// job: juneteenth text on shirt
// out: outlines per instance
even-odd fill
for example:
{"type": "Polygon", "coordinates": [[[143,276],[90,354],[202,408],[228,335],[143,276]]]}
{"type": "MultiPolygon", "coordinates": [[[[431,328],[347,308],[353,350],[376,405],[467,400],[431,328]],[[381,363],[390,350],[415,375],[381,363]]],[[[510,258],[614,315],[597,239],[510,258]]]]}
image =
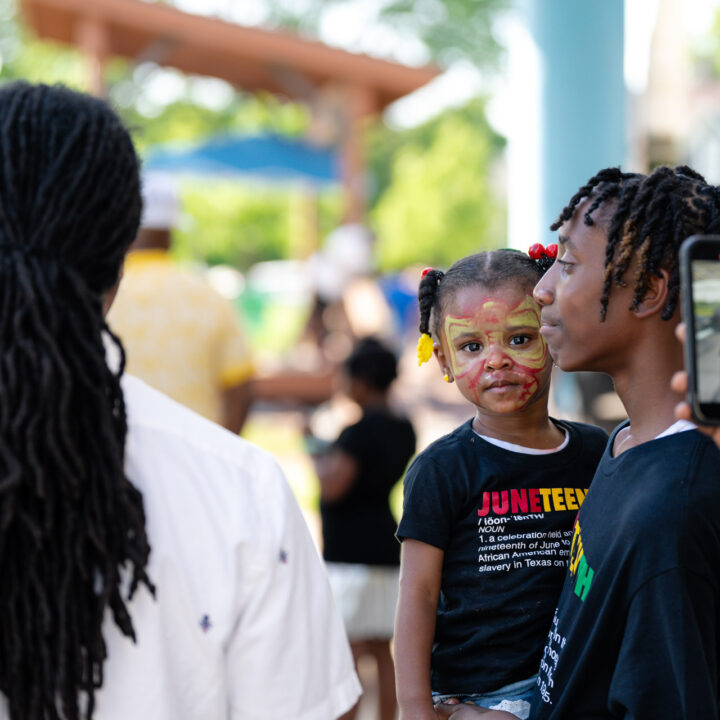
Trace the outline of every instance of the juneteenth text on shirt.
{"type": "Polygon", "coordinates": [[[478,550],[479,572],[507,572],[513,569],[565,566],[570,550],[571,530],[550,530],[507,534],[506,529],[507,523],[544,519],[545,512],[577,510],[584,499],[587,491],[579,488],[531,488],[488,492],[483,492],[482,507],[478,509],[478,531],[480,544],[478,550]]]}

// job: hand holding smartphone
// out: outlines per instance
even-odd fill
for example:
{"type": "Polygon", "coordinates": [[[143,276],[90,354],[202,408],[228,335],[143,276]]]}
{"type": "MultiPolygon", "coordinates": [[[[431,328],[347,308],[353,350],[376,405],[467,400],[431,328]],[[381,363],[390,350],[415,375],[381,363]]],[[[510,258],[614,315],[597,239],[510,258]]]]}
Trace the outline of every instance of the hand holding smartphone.
{"type": "Polygon", "coordinates": [[[688,377],[687,400],[691,407],[694,418],[697,422],[708,425],[720,425],[720,235],[696,235],[689,238],[680,246],[680,271],[682,295],[682,314],[686,326],[685,365],[688,377]]]}

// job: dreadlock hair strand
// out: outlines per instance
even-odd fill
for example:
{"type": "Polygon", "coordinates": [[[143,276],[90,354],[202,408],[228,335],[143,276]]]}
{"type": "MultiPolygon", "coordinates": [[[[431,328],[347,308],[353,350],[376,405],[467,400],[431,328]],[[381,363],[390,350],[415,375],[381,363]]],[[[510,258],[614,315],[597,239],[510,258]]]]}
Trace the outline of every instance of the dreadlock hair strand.
{"type": "Polygon", "coordinates": [[[608,168],[600,171],[576,192],[550,228],[556,230],[573,217],[579,205],[588,199],[583,218],[586,225],[595,225],[597,211],[602,210],[611,215],[609,221],[605,221],[607,238],[600,313],[605,318],[613,285],[624,286],[628,281],[628,271],[635,264],[632,276],[633,297],[630,309],[636,309],[644,298],[650,286],[651,278],[664,269],[669,273],[668,298],[661,317],[667,321],[674,315],[679,299],[679,281],[678,260],[680,244],[690,235],[720,231],[720,190],[715,186],[709,185],[703,176],[684,164],[674,168],[661,166],[648,175],[621,172],[619,168],[608,168]]]}
{"type": "Polygon", "coordinates": [[[141,210],[138,161],[129,136],[112,110],[103,101],[59,87],[16,83],[0,89],[0,398],[0,611],[0,691],[7,697],[11,720],[92,718],[106,652],[101,626],[107,609],[122,633],[135,639],[127,601],[140,583],[154,591],[146,571],[149,553],[142,496],[124,474],[124,451],[127,423],[120,380],[124,366],[122,346],[104,322],[102,296],[116,283],[124,255],[136,233],[141,210]],[[121,361],[117,370],[108,368],[103,338],[116,346],[121,361]]]}
{"type": "MultiPolygon", "coordinates": [[[[616,182],[624,174],[617,168],[608,168],[601,171],[592,178],[575,193],[567,205],[561,212],[557,220],[551,225],[550,229],[554,231],[558,230],[562,225],[574,215],[575,209],[582,200],[590,196],[590,194],[599,183],[606,182],[616,182]]],[[[586,225],[593,225],[592,217],[586,213],[585,218],[586,225]]]]}

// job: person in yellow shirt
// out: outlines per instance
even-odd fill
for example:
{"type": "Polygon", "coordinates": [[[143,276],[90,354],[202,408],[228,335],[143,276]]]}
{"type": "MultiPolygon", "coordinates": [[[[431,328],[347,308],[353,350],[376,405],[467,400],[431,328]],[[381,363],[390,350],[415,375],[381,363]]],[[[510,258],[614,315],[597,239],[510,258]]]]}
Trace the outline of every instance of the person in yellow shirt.
{"type": "Polygon", "coordinates": [[[148,174],[143,179],[143,218],[140,230],[125,261],[123,278],[107,322],[121,338],[126,349],[127,371],[179,402],[236,433],[241,431],[251,403],[251,383],[253,368],[246,336],[230,303],[215,290],[202,275],[178,266],[169,254],[172,227],[176,227],[179,211],[177,191],[168,177],[148,174]]]}

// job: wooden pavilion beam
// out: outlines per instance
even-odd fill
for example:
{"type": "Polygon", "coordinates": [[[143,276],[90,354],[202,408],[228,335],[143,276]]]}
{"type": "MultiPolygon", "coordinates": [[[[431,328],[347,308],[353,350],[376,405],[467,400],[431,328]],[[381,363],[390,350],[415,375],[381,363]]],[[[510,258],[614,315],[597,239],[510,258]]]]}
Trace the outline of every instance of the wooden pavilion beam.
{"type": "Polygon", "coordinates": [[[290,33],[246,27],[216,19],[182,12],[168,5],[138,0],[21,0],[22,11],[38,37],[75,45],[87,52],[89,60],[89,86],[95,94],[104,95],[102,64],[111,56],[123,56],[135,62],[152,61],[187,73],[220,78],[245,91],[264,91],[313,103],[325,90],[340,88],[344,105],[341,137],[342,175],[347,197],[346,219],[355,223],[363,220],[367,201],[366,170],[362,139],[366,118],[377,113],[392,102],[424,85],[439,74],[435,67],[411,67],[331,47],[290,33]]]}
{"type": "Polygon", "coordinates": [[[278,78],[280,69],[291,68],[318,88],[332,83],[366,87],[374,92],[377,110],[411,92],[437,76],[439,71],[433,67],[411,67],[338,49],[285,32],[246,27],[212,18],[185,13],[166,5],[133,0],[22,0],[22,9],[28,21],[39,37],[78,45],[79,27],[91,21],[106,28],[106,54],[138,59],[158,39],[162,39],[167,49],[165,58],[157,62],[189,73],[218,77],[249,91],[263,90],[284,95],[289,91],[278,78]]]}

